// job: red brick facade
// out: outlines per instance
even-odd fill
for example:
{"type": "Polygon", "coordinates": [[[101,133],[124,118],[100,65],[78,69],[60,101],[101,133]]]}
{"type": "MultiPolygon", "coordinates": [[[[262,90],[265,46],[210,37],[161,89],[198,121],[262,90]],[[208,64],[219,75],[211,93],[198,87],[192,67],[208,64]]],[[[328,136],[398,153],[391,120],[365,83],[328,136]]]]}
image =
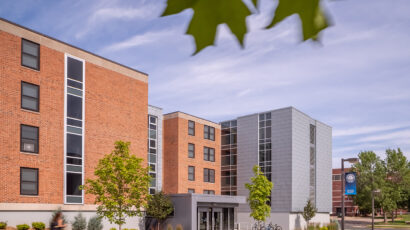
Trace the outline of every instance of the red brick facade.
{"type": "MultiPolygon", "coordinates": [[[[78,56],[85,60],[85,100],[84,167],[85,179],[92,177],[94,168],[101,157],[105,154],[110,153],[116,140],[131,141],[131,152],[146,160],[147,156],[147,122],[148,88],[147,82],[142,80],[131,77],[124,73],[133,72],[124,67],[94,55],[19,27],[0,21],[0,150],[0,203],[40,203],[59,204],[63,203],[64,173],[64,79],[64,49],[74,56],[78,56]],[[39,127],[39,154],[20,153],[20,123],[39,127]],[[28,196],[20,195],[20,167],[39,168],[39,194],[35,196],[28,196]],[[21,66],[21,43],[22,37],[40,44],[40,71],[21,66]],[[27,82],[39,85],[39,113],[21,109],[21,81],[27,82]],[[57,50],[49,47],[58,47],[62,50],[57,50]],[[6,32],[4,28],[11,30],[6,32]]],[[[89,195],[85,195],[85,203],[89,204],[94,201],[89,195]]],[[[146,75],[138,73],[145,79],[146,75]]]]}
{"type": "Polygon", "coordinates": [[[220,143],[220,125],[183,113],[177,112],[165,115],[164,116],[163,155],[164,166],[163,175],[163,189],[165,193],[188,193],[188,189],[194,189],[196,193],[204,193],[204,190],[212,190],[219,195],[221,190],[220,171],[221,166],[220,143]],[[215,162],[207,161],[204,160],[204,147],[215,148],[215,162]],[[204,124],[215,128],[215,140],[213,141],[204,138],[204,124]],[[204,168],[215,170],[215,183],[204,182],[204,168]],[[195,121],[195,136],[188,135],[188,120],[195,121]],[[188,143],[195,144],[195,158],[188,158],[188,143]],[[188,166],[195,166],[195,181],[188,180],[188,166]]]}

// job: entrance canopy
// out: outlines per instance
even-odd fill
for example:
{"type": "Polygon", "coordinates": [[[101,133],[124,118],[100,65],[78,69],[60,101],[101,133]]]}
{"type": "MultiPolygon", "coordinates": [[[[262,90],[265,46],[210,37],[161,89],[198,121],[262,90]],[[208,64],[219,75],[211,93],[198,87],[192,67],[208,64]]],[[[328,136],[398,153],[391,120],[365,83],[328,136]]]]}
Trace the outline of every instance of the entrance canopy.
{"type": "Polygon", "coordinates": [[[174,229],[180,225],[185,230],[192,230],[196,229],[201,230],[212,230],[233,229],[236,222],[236,209],[239,204],[246,204],[246,197],[242,196],[225,196],[219,195],[197,194],[172,194],[170,196],[175,208],[173,217],[168,218],[163,227],[166,229],[169,224],[174,229]]]}

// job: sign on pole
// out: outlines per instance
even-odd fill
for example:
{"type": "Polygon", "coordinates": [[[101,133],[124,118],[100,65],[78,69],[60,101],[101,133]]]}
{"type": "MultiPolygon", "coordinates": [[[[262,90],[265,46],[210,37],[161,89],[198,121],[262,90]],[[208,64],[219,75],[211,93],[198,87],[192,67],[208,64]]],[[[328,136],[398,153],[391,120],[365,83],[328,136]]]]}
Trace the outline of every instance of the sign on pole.
{"type": "Polygon", "coordinates": [[[345,173],[345,195],[355,195],[357,194],[356,189],[356,173],[354,172],[347,172],[349,173],[345,173]]]}

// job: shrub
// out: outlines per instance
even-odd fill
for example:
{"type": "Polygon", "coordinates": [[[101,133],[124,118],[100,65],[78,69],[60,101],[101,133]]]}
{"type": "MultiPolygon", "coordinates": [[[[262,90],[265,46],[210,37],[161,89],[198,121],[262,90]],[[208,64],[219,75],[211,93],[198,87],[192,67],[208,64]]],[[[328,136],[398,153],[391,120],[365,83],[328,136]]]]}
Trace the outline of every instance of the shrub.
{"type": "Polygon", "coordinates": [[[312,223],[310,224],[308,224],[307,229],[308,230],[316,230],[316,228],[314,224],[312,223]]]}
{"type": "Polygon", "coordinates": [[[51,217],[49,225],[51,226],[52,224],[52,222],[55,217],[58,213],[61,213],[61,217],[63,224],[66,224],[67,222],[65,218],[65,217],[62,212],[61,207],[57,208],[59,209],[53,211],[52,217],[51,217]]]}
{"type": "Polygon", "coordinates": [[[115,228],[110,228],[110,230],[118,230],[115,228]]]}
{"type": "Polygon", "coordinates": [[[328,230],[328,227],[324,226],[322,227],[320,227],[319,230],[328,230]]]}
{"type": "Polygon", "coordinates": [[[23,224],[15,226],[17,227],[17,230],[27,230],[31,227],[30,226],[26,224],[23,224]]]}
{"type": "Polygon", "coordinates": [[[87,226],[87,230],[102,230],[103,228],[102,222],[100,217],[96,216],[95,216],[91,218],[90,219],[87,226]]]}
{"type": "Polygon", "coordinates": [[[72,230],[85,230],[87,226],[86,220],[80,212],[78,215],[74,217],[74,221],[72,223],[72,230]]]}
{"type": "Polygon", "coordinates": [[[0,229],[6,229],[7,225],[7,222],[0,222],[0,229]]]}
{"type": "Polygon", "coordinates": [[[44,230],[45,228],[45,224],[42,222],[33,222],[32,224],[32,228],[36,230],[44,230]]]}
{"type": "Polygon", "coordinates": [[[167,230],[173,230],[173,228],[171,224],[168,224],[167,226],[167,230]]]}
{"type": "Polygon", "coordinates": [[[183,230],[183,228],[181,224],[179,224],[176,226],[176,230],[183,230]]]}
{"type": "Polygon", "coordinates": [[[338,230],[338,223],[333,221],[327,226],[328,228],[328,230],[338,230]]]}

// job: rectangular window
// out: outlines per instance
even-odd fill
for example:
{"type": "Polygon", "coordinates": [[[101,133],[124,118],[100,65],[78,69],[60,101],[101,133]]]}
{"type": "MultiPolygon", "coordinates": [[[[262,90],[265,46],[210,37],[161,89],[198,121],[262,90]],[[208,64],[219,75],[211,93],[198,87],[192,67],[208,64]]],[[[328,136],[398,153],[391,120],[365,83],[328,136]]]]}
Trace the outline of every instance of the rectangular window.
{"type": "Polygon", "coordinates": [[[38,195],[38,183],[39,179],[38,174],[38,169],[30,168],[20,168],[20,195],[38,195]]]}
{"type": "Polygon", "coordinates": [[[215,170],[211,169],[209,169],[205,168],[204,171],[204,182],[216,183],[215,182],[215,170]]]}
{"type": "Polygon", "coordinates": [[[69,195],[73,195],[80,196],[82,195],[82,191],[79,188],[80,185],[82,185],[82,175],[77,173],[67,173],[67,181],[66,194],[69,195]]]}
{"type": "Polygon", "coordinates": [[[192,136],[195,136],[195,122],[190,120],[188,122],[188,134],[192,136]]]}
{"type": "Polygon", "coordinates": [[[206,194],[215,195],[215,191],[213,190],[204,190],[204,194],[206,194]]]}
{"type": "Polygon", "coordinates": [[[39,136],[39,128],[37,127],[25,125],[21,125],[20,146],[20,150],[23,152],[38,153],[39,149],[38,150],[39,136]]]}
{"type": "Polygon", "coordinates": [[[316,127],[314,125],[310,125],[310,142],[311,144],[315,144],[315,137],[316,135],[315,136],[316,129],[315,131],[316,127]]]}
{"type": "Polygon", "coordinates": [[[341,175],[333,175],[332,178],[334,181],[340,181],[341,179],[341,175]]]}
{"type": "Polygon", "coordinates": [[[188,180],[193,181],[195,180],[195,167],[193,166],[188,166],[188,180]]]}
{"type": "Polygon", "coordinates": [[[215,162],[215,149],[207,147],[204,147],[204,160],[207,161],[215,162]]]}
{"type": "Polygon", "coordinates": [[[21,108],[29,110],[38,112],[39,110],[39,86],[37,85],[25,82],[21,82],[21,108]]]}
{"type": "Polygon", "coordinates": [[[189,143],[188,146],[188,157],[191,158],[195,158],[195,145],[191,143],[189,143]]]}
{"type": "Polygon", "coordinates": [[[188,189],[188,193],[195,193],[195,189],[188,189]]]}
{"type": "Polygon", "coordinates": [[[23,39],[22,38],[21,57],[21,65],[30,68],[37,70],[39,70],[40,64],[40,45],[36,43],[23,39]]]}
{"type": "Polygon", "coordinates": [[[215,128],[213,127],[209,127],[211,126],[204,125],[204,138],[206,139],[213,140],[214,142],[215,138],[215,128]]]}

